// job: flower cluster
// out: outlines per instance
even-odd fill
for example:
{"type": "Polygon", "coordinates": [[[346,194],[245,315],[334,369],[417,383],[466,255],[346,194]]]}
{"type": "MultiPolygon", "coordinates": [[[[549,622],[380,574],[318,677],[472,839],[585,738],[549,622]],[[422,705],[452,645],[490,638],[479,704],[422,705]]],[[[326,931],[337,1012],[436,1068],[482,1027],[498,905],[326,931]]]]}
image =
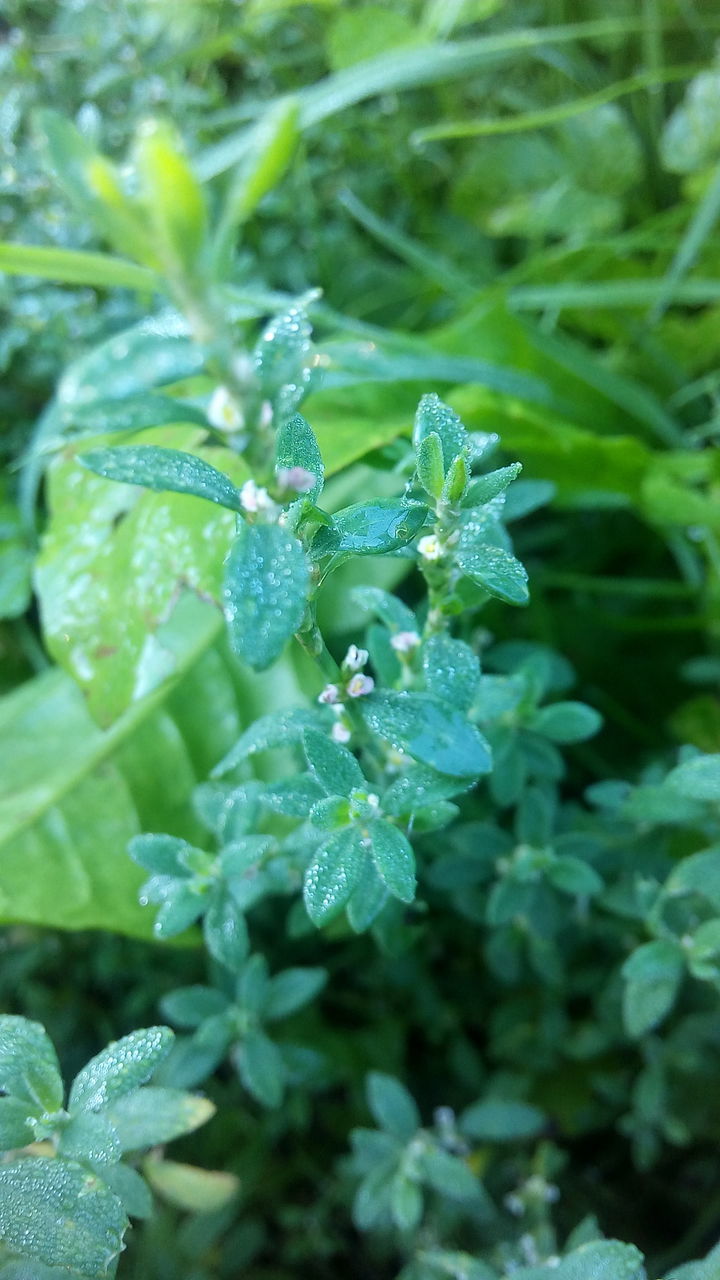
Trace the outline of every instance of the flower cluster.
{"type": "Polygon", "coordinates": [[[374,688],[374,679],[363,672],[369,657],[368,651],[353,644],[348,649],[340,668],[340,681],[327,684],[318,697],[320,704],[332,706],[336,717],[331,733],[333,740],[343,744],[349,741],[351,734],[351,728],[345,712],[346,699],[356,699],[371,693],[374,688]]]}

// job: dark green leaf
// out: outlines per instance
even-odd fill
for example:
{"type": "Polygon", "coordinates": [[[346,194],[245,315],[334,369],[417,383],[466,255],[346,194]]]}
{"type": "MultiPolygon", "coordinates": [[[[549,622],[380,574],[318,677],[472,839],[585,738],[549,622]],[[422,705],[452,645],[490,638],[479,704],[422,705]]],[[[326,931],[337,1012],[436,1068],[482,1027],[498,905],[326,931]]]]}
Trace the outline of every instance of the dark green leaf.
{"type": "Polygon", "coordinates": [[[460,712],[430,695],[405,692],[382,691],[374,693],[361,700],[360,711],[368,728],[389,741],[393,747],[405,751],[416,759],[442,773],[458,777],[472,777],[488,772],[491,767],[490,749],[482,735],[460,712]]]}
{"type": "Polygon", "coordinates": [[[368,785],[357,760],[347,748],[334,742],[327,736],[313,729],[307,729],[304,735],[305,752],[311,771],[328,796],[349,796],[354,789],[366,790],[368,785]]]}
{"type": "Polygon", "coordinates": [[[436,697],[443,699],[463,711],[470,707],[477,691],[480,678],[480,664],[476,655],[468,645],[445,634],[438,634],[430,638],[422,648],[423,668],[427,690],[436,697]]]}
{"type": "Polygon", "coordinates": [[[412,848],[405,835],[396,827],[385,821],[374,821],[368,828],[371,845],[372,858],[379,877],[391,894],[402,902],[409,903],[413,901],[416,889],[415,860],[412,848]]]}
{"type": "Polygon", "coordinates": [[[137,1151],[168,1142],[205,1124],[215,1112],[215,1106],[210,1100],[176,1089],[152,1086],[144,1086],[115,1099],[104,1113],[112,1124],[123,1151],[137,1151]]]}
{"type": "Polygon", "coordinates": [[[249,945],[247,929],[244,917],[228,889],[225,885],[219,885],[213,894],[207,911],[203,920],[203,934],[206,947],[215,960],[232,971],[236,971],[247,956],[249,945]]]}
{"type": "Polygon", "coordinates": [[[656,1027],[666,1016],[673,1006],[681,983],[684,969],[683,951],[676,943],[662,939],[657,939],[636,949],[624,964],[622,970],[625,983],[623,1006],[624,1021],[629,1035],[639,1037],[656,1027]]]}
{"type": "Polygon", "coordinates": [[[379,876],[372,861],[368,858],[363,865],[360,877],[347,906],[347,917],[351,927],[357,933],[361,933],[368,929],[378,916],[388,900],[388,891],[379,876]]]}
{"type": "Polygon", "coordinates": [[[441,440],[445,472],[454,460],[464,449],[468,441],[467,433],[458,415],[435,394],[428,394],[421,398],[415,418],[413,438],[416,448],[431,434],[437,434],[441,440]]]}
{"type": "Polygon", "coordinates": [[[499,494],[504,492],[521,471],[523,466],[519,463],[514,463],[509,466],[502,468],[473,479],[463,499],[463,506],[470,508],[488,503],[499,494]]]}
{"type": "Polygon", "coordinates": [[[529,727],[556,743],[565,744],[584,741],[596,734],[602,726],[602,718],[594,709],[579,702],[562,702],[552,704],[537,711],[529,723],[529,727]]]}
{"type": "Polygon", "coordinates": [[[298,413],[282,424],[278,433],[276,449],[276,469],[284,469],[301,468],[315,476],[315,482],[312,488],[306,492],[307,500],[316,503],[323,489],[324,469],[321,453],[312,429],[305,419],[298,413]]]}
{"type": "Polygon", "coordinates": [[[478,1200],[482,1195],[481,1187],[468,1165],[461,1159],[437,1148],[430,1148],[422,1154],[421,1163],[423,1180],[441,1194],[455,1200],[478,1200]]]}
{"type": "Polygon", "coordinates": [[[304,887],[304,900],[310,919],[317,925],[325,923],[338,913],[348,901],[359,881],[363,866],[368,856],[367,841],[357,826],[343,828],[333,833],[314,855],[306,873],[304,887]]]}
{"type": "Polygon", "coordinates": [[[271,1108],[277,1108],[282,1101],[286,1077],[283,1061],[277,1046],[260,1031],[254,1030],[247,1033],[237,1051],[235,1060],[242,1083],[251,1095],[264,1105],[271,1108]]]}
{"type": "Polygon", "coordinates": [[[146,1082],[170,1051],[174,1038],[173,1032],[168,1027],[156,1026],[135,1031],[117,1041],[110,1044],[78,1073],[71,1088],[69,1103],[70,1110],[94,1111],[103,1109],[116,1099],[146,1082]]]}
{"type": "Polygon", "coordinates": [[[383,1129],[404,1142],[409,1141],[416,1133],[421,1126],[421,1117],[415,1102],[408,1090],[395,1078],[381,1072],[370,1072],[367,1078],[366,1090],[369,1108],[377,1124],[383,1129]]]}
{"type": "Polygon", "coordinates": [[[456,554],[457,563],[463,574],[490,594],[510,604],[523,605],[528,602],[529,596],[526,571],[516,558],[500,547],[488,545],[460,546],[456,554]]]}
{"type": "Polygon", "coordinates": [[[276,975],[270,981],[263,1009],[263,1017],[267,1020],[280,1019],[289,1016],[314,998],[324,986],[327,980],[327,971],[320,968],[290,968],[276,975]]]}
{"type": "Polygon", "coordinates": [[[383,554],[400,548],[412,540],[422,527],[427,516],[427,508],[420,505],[407,505],[397,499],[379,499],[369,502],[355,504],[336,513],[331,528],[321,528],[315,536],[312,546],[312,555],[317,558],[331,554],[345,558],[349,555],[383,554]]]}
{"type": "Polygon", "coordinates": [[[470,1137],[482,1142],[498,1142],[524,1140],[536,1137],[540,1134],[545,1126],[545,1117],[539,1109],[526,1103],[518,1101],[488,1098],[472,1105],[463,1112],[460,1118],[461,1131],[470,1137]]]}
{"type": "Polygon", "coordinates": [[[27,1103],[30,1113],[55,1111],[63,1105],[63,1086],[56,1053],[51,1041],[40,1024],[15,1015],[1,1015],[0,1020],[0,1089],[11,1096],[27,1103]]]}

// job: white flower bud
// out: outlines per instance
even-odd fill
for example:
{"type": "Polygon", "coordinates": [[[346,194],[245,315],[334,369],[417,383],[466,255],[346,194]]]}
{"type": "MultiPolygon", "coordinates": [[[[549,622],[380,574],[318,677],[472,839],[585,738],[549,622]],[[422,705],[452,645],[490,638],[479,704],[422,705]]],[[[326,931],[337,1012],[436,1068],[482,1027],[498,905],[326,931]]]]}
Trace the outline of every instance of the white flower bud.
{"type": "Polygon", "coordinates": [[[221,385],[216,388],[211,397],[207,410],[208,421],[215,429],[230,433],[239,432],[244,426],[244,417],[240,406],[227,387],[221,385]]]}
{"type": "Polygon", "coordinates": [[[354,644],[349,647],[342,664],[343,668],[348,671],[353,672],[359,671],[364,667],[368,660],[369,655],[367,650],[359,648],[354,644]]]}
{"type": "Polygon", "coordinates": [[[374,680],[370,677],[361,674],[357,674],[352,677],[347,686],[347,693],[350,698],[358,698],[371,693],[374,688],[374,680]]]}
{"type": "Polygon", "coordinates": [[[406,654],[412,652],[420,643],[420,635],[415,631],[401,631],[391,636],[390,641],[391,646],[398,654],[406,654]]]}
{"type": "Polygon", "coordinates": [[[338,686],[334,684],[328,684],[319,695],[317,701],[322,704],[329,705],[339,704],[340,700],[340,690],[338,686]]]}
{"type": "Polygon", "coordinates": [[[278,508],[264,487],[257,486],[254,480],[250,479],[244,483],[240,491],[240,501],[243,508],[246,512],[272,514],[277,512],[278,508]]]}
{"type": "Polygon", "coordinates": [[[338,720],[333,725],[331,731],[331,739],[335,742],[344,745],[351,739],[351,731],[344,722],[338,720]]]}
{"type": "Polygon", "coordinates": [[[436,561],[442,557],[444,549],[439,539],[435,534],[423,536],[419,541],[417,549],[420,555],[425,559],[431,561],[436,561]]]}

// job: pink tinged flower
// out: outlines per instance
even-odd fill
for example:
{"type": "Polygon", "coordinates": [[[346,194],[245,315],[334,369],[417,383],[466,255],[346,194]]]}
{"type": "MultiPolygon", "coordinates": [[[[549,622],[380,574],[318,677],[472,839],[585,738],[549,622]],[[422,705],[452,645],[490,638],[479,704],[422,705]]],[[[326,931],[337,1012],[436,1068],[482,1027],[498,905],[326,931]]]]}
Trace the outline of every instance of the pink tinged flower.
{"type": "Polygon", "coordinates": [[[372,678],[362,674],[355,674],[347,684],[347,695],[352,698],[358,698],[371,693],[374,688],[374,681],[372,678]]]}
{"type": "Polygon", "coordinates": [[[244,510],[249,513],[272,513],[277,509],[276,505],[270,497],[266,489],[257,485],[254,480],[248,479],[243,485],[240,491],[240,501],[244,510]]]}
{"type": "Polygon", "coordinates": [[[277,480],[280,487],[285,490],[290,490],[302,494],[311,491],[316,482],[316,475],[300,465],[288,468],[278,468],[277,473],[277,480]]]}
{"type": "Polygon", "coordinates": [[[327,705],[333,705],[340,702],[340,690],[338,686],[334,684],[328,684],[318,696],[318,702],[327,705]]]}
{"type": "Polygon", "coordinates": [[[415,631],[408,630],[406,631],[401,631],[391,636],[390,641],[391,646],[398,654],[406,654],[412,652],[420,643],[420,635],[415,631]]]}
{"type": "Polygon", "coordinates": [[[333,724],[330,736],[333,741],[340,744],[345,744],[351,739],[351,731],[344,722],[338,720],[333,724]]]}
{"type": "Polygon", "coordinates": [[[358,648],[354,643],[348,649],[342,665],[345,670],[351,672],[358,672],[366,665],[369,655],[367,650],[358,648]]]}

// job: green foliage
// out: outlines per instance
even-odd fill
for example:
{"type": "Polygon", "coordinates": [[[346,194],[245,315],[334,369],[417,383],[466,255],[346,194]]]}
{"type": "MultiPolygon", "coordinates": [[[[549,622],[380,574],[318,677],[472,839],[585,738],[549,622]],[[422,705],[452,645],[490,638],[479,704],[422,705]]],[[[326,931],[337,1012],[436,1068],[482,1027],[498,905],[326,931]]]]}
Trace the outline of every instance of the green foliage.
{"type": "Polygon", "coordinates": [[[720,198],[715,17],[685,5],[535,6],[405,0],[388,12],[368,0],[148,3],[38,5],[10,0],[0,40],[5,96],[0,118],[3,455],[10,464],[0,497],[0,918],[4,921],[0,1055],[0,1278],[37,1280],[73,1275],[208,1280],[342,1274],[481,1280],[712,1280],[717,1219],[720,944],[720,705],[718,701],[717,228],[720,198]],[[163,1144],[197,1129],[218,1106],[222,1117],[167,1162],[163,1144]],[[158,1005],[179,1033],[151,1026],[158,1005]],[[123,1036],[82,1067],[100,1041],[123,1036]]]}

